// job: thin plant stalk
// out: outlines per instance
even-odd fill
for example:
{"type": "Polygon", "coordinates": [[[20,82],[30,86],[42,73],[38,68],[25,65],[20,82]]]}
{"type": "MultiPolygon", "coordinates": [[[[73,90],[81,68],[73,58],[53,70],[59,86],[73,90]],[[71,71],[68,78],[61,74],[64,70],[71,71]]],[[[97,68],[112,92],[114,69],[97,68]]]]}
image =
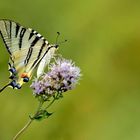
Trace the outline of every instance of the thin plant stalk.
{"type": "MultiPolygon", "coordinates": [[[[13,140],[17,140],[21,135],[22,134],[26,131],[29,126],[30,126],[34,119],[30,118],[30,119],[22,129],[14,136],[13,140]]],[[[38,108],[34,116],[35,117],[38,113],[42,106],[44,102],[40,101],[39,104],[38,108]]]]}
{"type": "Polygon", "coordinates": [[[33,121],[31,118],[24,127],[14,136],[13,140],[17,140],[20,136],[20,135],[26,131],[24,130],[28,130],[27,129],[31,124],[33,121]]]}
{"type": "Polygon", "coordinates": [[[56,100],[57,100],[59,93],[57,93],[57,95],[53,97],[53,100],[46,106],[45,110],[49,108],[54,102],[56,100]]]}

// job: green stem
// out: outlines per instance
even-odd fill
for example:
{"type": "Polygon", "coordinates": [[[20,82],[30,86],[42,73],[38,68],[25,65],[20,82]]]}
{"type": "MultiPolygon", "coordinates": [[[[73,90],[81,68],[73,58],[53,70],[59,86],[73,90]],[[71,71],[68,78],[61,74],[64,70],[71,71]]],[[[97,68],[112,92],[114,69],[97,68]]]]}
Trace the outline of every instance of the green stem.
{"type": "Polygon", "coordinates": [[[17,140],[24,131],[30,126],[33,121],[33,120],[30,119],[24,127],[17,133],[13,139],[13,140],[17,140]]]}
{"type": "Polygon", "coordinates": [[[49,105],[45,108],[45,110],[49,108],[54,102],[57,98],[59,94],[58,92],[57,94],[50,103],[51,104],[47,104],[49,105]]]}
{"type": "Polygon", "coordinates": [[[54,102],[56,100],[55,96],[54,99],[49,103],[51,104],[47,104],[49,105],[45,108],[45,110],[49,108],[54,102]]]}
{"type": "Polygon", "coordinates": [[[38,107],[34,116],[33,115],[33,119],[38,113],[42,106],[44,102],[45,101],[41,100],[40,99],[38,107]]]}
{"type": "MultiPolygon", "coordinates": [[[[21,135],[21,134],[25,132],[26,129],[27,131],[27,129],[31,124],[34,120],[34,119],[38,114],[38,113],[40,110],[44,102],[43,100],[39,100],[39,105],[36,112],[33,116],[31,119],[30,117],[30,119],[24,127],[17,133],[13,139],[13,140],[17,140],[21,135]]],[[[47,104],[49,105],[45,108],[45,110],[49,108],[54,102],[58,97],[59,93],[57,93],[57,94],[50,103],[51,104],[47,104]]]]}
{"type": "MultiPolygon", "coordinates": [[[[13,140],[17,140],[21,135],[21,134],[25,132],[25,129],[26,131],[29,126],[30,126],[34,119],[30,119],[24,127],[14,136],[13,140]]],[[[42,100],[41,102],[40,100],[39,105],[35,114],[33,117],[34,118],[38,113],[42,106],[44,102],[42,100]]]]}

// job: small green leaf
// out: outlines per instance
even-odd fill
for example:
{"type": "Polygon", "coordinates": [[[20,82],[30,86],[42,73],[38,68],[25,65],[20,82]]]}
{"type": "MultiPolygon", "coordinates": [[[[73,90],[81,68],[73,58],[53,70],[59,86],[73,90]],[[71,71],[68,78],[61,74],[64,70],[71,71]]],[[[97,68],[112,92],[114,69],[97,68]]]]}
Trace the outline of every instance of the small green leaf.
{"type": "Polygon", "coordinates": [[[47,118],[53,114],[51,113],[50,113],[45,110],[41,110],[32,118],[39,121],[44,119],[47,118]]]}
{"type": "Polygon", "coordinates": [[[51,116],[53,113],[50,113],[46,111],[46,116],[47,118],[51,116]]]}

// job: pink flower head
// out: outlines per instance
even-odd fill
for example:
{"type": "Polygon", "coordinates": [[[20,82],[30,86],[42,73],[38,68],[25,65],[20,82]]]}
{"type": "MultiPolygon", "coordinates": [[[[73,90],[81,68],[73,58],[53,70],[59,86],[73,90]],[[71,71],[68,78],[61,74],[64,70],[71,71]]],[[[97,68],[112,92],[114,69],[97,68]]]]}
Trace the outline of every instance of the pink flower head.
{"type": "Polygon", "coordinates": [[[54,95],[56,93],[62,93],[67,91],[73,89],[78,82],[79,79],[81,75],[80,72],[80,68],[75,66],[73,62],[69,60],[61,59],[57,59],[55,63],[50,66],[50,68],[49,72],[45,74],[38,80],[37,79],[32,83],[31,87],[33,90],[35,95],[40,95],[44,94],[50,96],[54,95]]]}

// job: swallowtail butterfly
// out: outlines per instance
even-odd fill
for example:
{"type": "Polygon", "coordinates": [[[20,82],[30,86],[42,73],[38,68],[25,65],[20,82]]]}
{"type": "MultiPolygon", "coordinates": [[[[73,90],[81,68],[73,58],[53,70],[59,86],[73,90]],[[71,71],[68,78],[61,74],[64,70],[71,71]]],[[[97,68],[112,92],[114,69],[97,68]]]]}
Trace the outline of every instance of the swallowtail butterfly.
{"type": "Polygon", "coordinates": [[[19,89],[22,87],[23,83],[27,82],[31,79],[33,72],[36,67],[38,67],[37,71],[37,75],[38,77],[42,74],[43,74],[45,66],[50,62],[50,60],[53,56],[58,47],[58,44],[49,44],[47,40],[41,35],[36,31],[30,28],[26,28],[19,24],[13,21],[9,20],[0,20],[0,33],[4,42],[6,48],[10,56],[9,63],[8,62],[9,68],[9,72],[10,70],[11,76],[9,77],[10,81],[9,84],[8,84],[1,89],[0,92],[4,90],[6,87],[11,86],[14,88],[19,89]]]}

